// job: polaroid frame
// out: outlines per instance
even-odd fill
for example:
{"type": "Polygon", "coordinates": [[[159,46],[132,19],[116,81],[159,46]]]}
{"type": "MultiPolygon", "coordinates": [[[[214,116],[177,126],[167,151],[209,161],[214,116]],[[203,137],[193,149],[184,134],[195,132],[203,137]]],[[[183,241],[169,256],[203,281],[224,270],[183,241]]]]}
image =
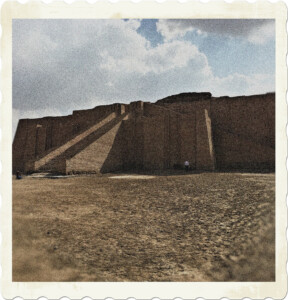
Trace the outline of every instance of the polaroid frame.
{"type": "Polygon", "coordinates": [[[87,296],[97,299],[103,299],[109,297],[116,299],[125,299],[131,297],[138,299],[149,299],[156,297],[163,299],[171,299],[177,297],[184,299],[190,299],[199,297],[209,299],[216,299],[224,297],[235,299],[246,297],[257,299],[269,297],[277,299],[285,297],[287,290],[287,275],[286,271],[287,253],[286,228],[287,224],[287,209],[286,205],[287,181],[286,161],[287,147],[286,125],[287,121],[286,91],[287,87],[287,69],[286,65],[287,43],[286,22],[287,8],[284,2],[261,2],[249,3],[244,1],[229,3],[223,1],[206,3],[196,2],[181,3],[172,1],[161,3],[147,1],[138,3],[126,2],[113,3],[100,1],[93,4],[85,2],[76,2],[72,4],[67,4],[63,2],[54,2],[50,4],[45,4],[41,2],[30,2],[23,4],[16,2],[6,2],[2,7],[1,15],[2,33],[2,80],[1,89],[2,93],[1,116],[2,139],[1,146],[2,163],[1,186],[2,207],[1,212],[2,252],[2,294],[4,298],[11,299],[17,296],[27,299],[34,299],[44,296],[50,299],[55,299],[65,296],[75,300],[87,296]],[[24,19],[92,19],[151,18],[263,18],[275,19],[276,33],[276,166],[276,282],[127,282],[12,282],[12,275],[12,112],[12,19],[24,19]]]}

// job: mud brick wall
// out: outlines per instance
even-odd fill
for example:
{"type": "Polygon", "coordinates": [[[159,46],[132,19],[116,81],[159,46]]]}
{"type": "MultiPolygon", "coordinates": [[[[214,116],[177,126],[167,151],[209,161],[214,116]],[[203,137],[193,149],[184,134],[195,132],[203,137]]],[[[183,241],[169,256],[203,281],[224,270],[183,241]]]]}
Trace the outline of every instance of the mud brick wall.
{"type": "Polygon", "coordinates": [[[144,142],[145,144],[144,135],[144,120],[142,116],[140,116],[136,121],[134,124],[134,135],[132,153],[133,151],[133,161],[134,159],[136,169],[143,169],[144,165],[144,142]]]}
{"type": "Polygon", "coordinates": [[[25,172],[29,171],[28,172],[32,170],[35,170],[35,164],[34,160],[27,160],[29,161],[25,161],[24,164],[23,168],[19,170],[23,171],[27,171],[25,172]]]}
{"type": "Polygon", "coordinates": [[[43,125],[36,125],[36,144],[35,155],[36,157],[45,152],[46,138],[46,127],[43,127],[43,125]]]}
{"type": "Polygon", "coordinates": [[[48,125],[47,132],[47,137],[46,150],[59,146],[66,142],[74,133],[74,124],[78,121],[72,116],[68,116],[65,118],[51,119],[48,125]]]}
{"type": "Polygon", "coordinates": [[[211,115],[213,130],[213,140],[216,158],[217,169],[234,169],[242,168],[251,169],[264,168],[273,169],[275,165],[275,94],[267,94],[245,97],[236,97],[232,98],[226,97],[216,98],[211,101],[211,115]]]}
{"type": "Polygon", "coordinates": [[[144,148],[143,131],[143,120],[142,116],[134,117],[130,116],[128,120],[123,120],[121,131],[123,140],[123,146],[121,152],[122,152],[123,170],[135,169],[143,169],[143,152],[144,148]]]}
{"type": "Polygon", "coordinates": [[[72,121],[71,115],[66,117],[48,117],[37,119],[30,119],[20,120],[13,144],[13,173],[16,169],[20,169],[22,172],[26,170],[31,170],[31,166],[35,164],[27,164],[28,161],[40,158],[63,143],[64,141],[68,139],[69,134],[71,134],[69,130],[65,130],[65,123],[67,124],[72,121]]]}
{"type": "Polygon", "coordinates": [[[159,169],[167,168],[167,164],[169,164],[169,151],[168,140],[167,142],[169,128],[167,128],[167,112],[161,107],[154,104],[146,103],[144,104],[143,113],[144,116],[143,121],[143,140],[144,144],[143,159],[143,165],[144,169],[152,170],[159,169]],[[165,150],[165,145],[167,147],[165,150]]]}
{"type": "Polygon", "coordinates": [[[142,101],[136,101],[132,102],[128,105],[126,109],[127,109],[127,111],[131,113],[134,117],[138,115],[139,114],[143,114],[143,110],[145,103],[142,101]]]}
{"type": "Polygon", "coordinates": [[[195,103],[196,109],[196,152],[197,150],[196,157],[197,157],[196,162],[196,169],[203,170],[215,170],[215,165],[214,148],[212,136],[212,128],[210,116],[211,114],[210,101],[202,101],[195,103]]]}
{"type": "Polygon", "coordinates": [[[212,95],[208,92],[198,93],[194,92],[192,93],[182,93],[175,95],[169,96],[165,98],[161,99],[156,102],[157,105],[162,105],[166,106],[168,104],[180,102],[183,103],[190,103],[196,101],[210,100],[212,95]]]}
{"type": "MultiPolygon", "coordinates": [[[[14,174],[19,168],[22,171],[35,171],[30,167],[38,164],[26,162],[39,159],[45,156],[59,147],[60,147],[79,134],[102,120],[109,114],[114,111],[119,115],[125,111],[127,105],[121,104],[112,104],[114,105],[100,106],[93,109],[80,111],[74,111],[72,115],[61,117],[47,117],[36,119],[30,119],[20,120],[15,136],[13,144],[13,170],[14,174]]],[[[57,164],[63,164],[61,159],[58,163],[54,162],[48,166],[54,170],[57,164]]],[[[61,165],[61,170],[64,170],[61,165]]]]}
{"type": "Polygon", "coordinates": [[[179,121],[180,121],[179,126],[180,129],[178,133],[179,137],[180,155],[180,161],[178,162],[183,168],[185,160],[189,161],[191,168],[195,169],[197,164],[196,159],[197,161],[196,149],[197,151],[196,144],[196,128],[195,117],[194,115],[183,115],[179,121]]]}
{"type": "MultiPolygon", "coordinates": [[[[173,112],[170,112],[168,118],[169,116],[168,122],[169,130],[168,135],[169,133],[168,139],[169,137],[169,168],[178,168],[183,165],[183,158],[181,155],[181,136],[180,131],[182,126],[181,125],[183,121],[181,115],[173,112]]],[[[166,118],[167,121],[167,115],[165,118],[166,118]]]]}
{"type": "Polygon", "coordinates": [[[112,105],[100,106],[90,110],[74,111],[72,115],[61,117],[47,117],[39,119],[25,120],[20,120],[13,143],[13,172],[20,171],[49,170],[61,172],[106,172],[118,170],[145,169],[160,169],[173,168],[178,166],[182,167],[185,160],[189,161],[192,169],[204,170],[225,169],[268,169],[273,170],[275,166],[275,94],[258,95],[246,97],[228,97],[212,98],[210,93],[186,93],[161,99],[156,104],[139,101],[133,102],[129,105],[116,103],[112,105]]]}
{"type": "Polygon", "coordinates": [[[122,155],[123,167],[124,170],[127,170],[135,168],[135,163],[133,147],[134,143],[134,122],[130,119],[127,120],[123,120],[122,125],[123,139],[123,143],[127,145],[126,146],[122,151],[122,155]]]}
{"type": "MultiPolygon", "coordinates": [[[[176,133],[178,136],[178,143],[179,145],[178,150],[180,154],[177,160],[177,164],[183,166],[184,161],[188,160],[192,169],[214,170],[215,166],[214,161],[214,152],[212,136],[210,113],[210,100],[201,100],[194,99],[189,102],[189,98],[187,95],[185,99],[186,102],[180,102],[165,104],[163,106],[170,109],[170,114],[180,113],[180,118],[178,118],[179,125],[174,126],[177,128],[176,133]]],[[[170,126],[170,132],[174,131],[170,126]]]]}
{"type": "Polygon", "coordinates": [[[12,159],[12,165],[13,173],[16,173],[17,169],[22,171],[24,170],[25,160],[24,155],[24,151],[26,147],[27,136],[28,130],[28,121],[25,119],[23,119],[19,121],[15,135],[12,147],[12,154],[13,152],[12,159]]]}
{"type": "Polygon", "coordinates": [[[100,170],[101,174],[102,173],[117,171],[123,170],[123,149],[125,149],[126,145],[125,146],[124,140],[123,121],[118,125],[120,125],[116,134],[115,135],[114,141],[106,159],[103,164],[100,170]]]}
{"type": "Polygon", "coordinates": [[[36,145],[37,121],[24,119],[19,121],[12,148],[13,152],[13,170],[14,174],[17,170],[23,172],[25,166],[25,162],[29,161],[35,157],[35,152],[37,149],[36,145]]]}
{"type": "Polygon", "coordinates": [[[171,130],[170,118],[170,114],[168,110],[166,110],[163,115],[164,115],[164,130],[163,134],[164,134],[163,161],[163,168],[166,169],[170,168],[171,162],[170,151],[171,153],[170,147],[172,142],[171,139],[171,134],[170,128],[171,130]]]}
{"type": "Polygon", "coordinates": [[[162,169],[174,168],[183,164],[181,153],[181,137],[183,136],[181,132],[182,125],[182,117],[181,115],[162,106],[148,103],[144,103],[144,112],[143,114],[145,118],[144,135],[144,167],[147,169],[151,168],[155,169],[159,168],[162,169]],[[148,123],[154,121],[150,124],[148,123]]]}
{"type": "Polygon", "coordinates": [[[145,118],[143,123],[144,131],[144,142],[143,161],[143,165],[144,169],[152,170],[159,169],[163,169],[164,167],[164,127],[164,116],[154,116],[156,117],[145,118]]]}
{"type": "Polygon", "coordinates": [[[196,158],[197,156],[196,163],[196,169],[203,170],[214,170],[215,168],[214,148],[213,144],[212,135],[211,120],[209,114],[209,109],[203,109],[196,112],[196,144],[197,150],[196,158]]]}

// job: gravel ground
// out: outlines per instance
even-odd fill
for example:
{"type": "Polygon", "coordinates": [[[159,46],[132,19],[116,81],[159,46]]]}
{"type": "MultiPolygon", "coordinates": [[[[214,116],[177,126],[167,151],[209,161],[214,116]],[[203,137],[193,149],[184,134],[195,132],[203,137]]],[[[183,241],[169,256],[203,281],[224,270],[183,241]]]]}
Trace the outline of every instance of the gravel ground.
{"type": "Polygon", "coordinates": [[[59,179],[25,177],[21,180],[13,180],[13,281],[275,281],[275,174],[212,173],[186,174],[143,176],[127,174],[113,174],[57,178],[59,179]]]}

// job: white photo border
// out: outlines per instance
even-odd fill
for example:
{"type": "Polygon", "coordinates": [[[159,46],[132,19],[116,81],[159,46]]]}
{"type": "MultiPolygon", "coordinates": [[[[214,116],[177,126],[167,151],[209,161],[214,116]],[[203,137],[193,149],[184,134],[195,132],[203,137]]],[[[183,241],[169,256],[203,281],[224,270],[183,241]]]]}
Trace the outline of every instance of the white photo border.
{"type": "Polygon", "coordinates": [[[189,299],[200,297],[208,299],[218,299],[224,297],[232,299],[240,299],[246,297],[257,299],[269,297],[276,299],[284,298],[287,292],[287,275],[286,271],[287,251],[286,231],[287,223],[287,209],[286,205],[287,181],[286,161],[287,151],[287,139],[286,135],[287,113],[286,95],[287,85],[287,69],[286,65],[287,43],[286,23],[287,13],[287,8],[284,2],[271,3],[265,2],[248,3],[244,1],[231,3],[217,2],[202,3],[197,1],[182,3],[171,1],[160,3],[147,1],[138,3],[124,2],[111,3],[106,1],[102,1],[92,4],[85,2],[76,2],[69,4],[62,2],[54,2],[50,4],[45,4],[41,2],[30,2],[23,4],[16,2],[7,2],[2,6],[1,17],[2,32],[1,49],[2,62],[1,87],[2,96],[1,115],[2,140],[1,145],[2,166],[1,185],[2,206],[1,211],[2,253],[1,261],[2,269],[2,295],[7,299],[11,299],[17,296],[27,299],[35,299],[43,296],[53,300],[64,296],[74,299],[80,299],[86,296],[96,299],[103,299],[109,297],[116,299],[125,299],[132,297],[139,299],[151,299],[155,297],[162,299],[172,299],[178,297],[189,299]],[[206,18],[220,19],[247,18],[275,19],[276,29],[276,91],[276,208],[276,262],[276,282],[147,282],[32,282],[12,282],[12,275],[12,19],[113,19],[132,18],[206,18]]]}

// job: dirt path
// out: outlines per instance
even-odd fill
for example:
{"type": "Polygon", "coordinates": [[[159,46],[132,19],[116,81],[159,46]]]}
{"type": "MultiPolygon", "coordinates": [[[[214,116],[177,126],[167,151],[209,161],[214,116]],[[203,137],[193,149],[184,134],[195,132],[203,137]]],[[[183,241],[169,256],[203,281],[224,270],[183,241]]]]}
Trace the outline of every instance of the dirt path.
{"type": "Polygon", "coordinates": [[[108,176],[93,176],[51,179],[27,177],[19,181],[13,180],[13,281],[273,281],[275,277],[275,235],[274,231],[275,215],[275,175],[270,174],[204,173],[172,176],[157,176],[149,178],[131,178],[114,179],[108,176]]]}

